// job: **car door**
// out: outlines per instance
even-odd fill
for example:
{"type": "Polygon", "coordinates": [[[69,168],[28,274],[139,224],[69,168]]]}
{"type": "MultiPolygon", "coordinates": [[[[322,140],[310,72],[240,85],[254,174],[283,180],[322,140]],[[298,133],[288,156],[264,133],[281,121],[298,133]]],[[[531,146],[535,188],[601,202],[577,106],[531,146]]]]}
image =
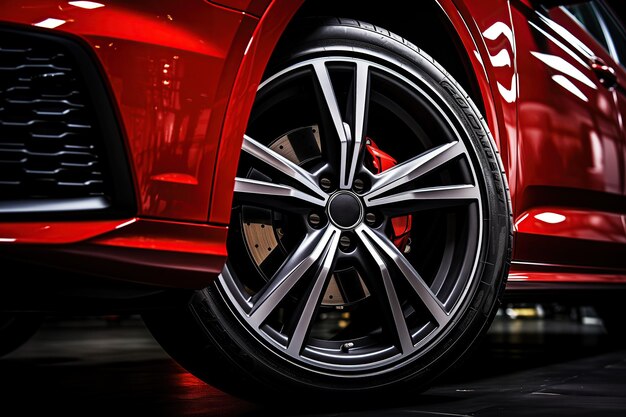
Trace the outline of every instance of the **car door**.
{"type": "MultiPolygon", "coordinates": [[[[626,16],[623,12],[619,19],[610,3],[597,1],[588,3],[596,10],[597,15],[602,27],[607,49],[614,61],[610,67],[606,69],[615,71],[615,77],[612,81],[615,83],[614,92],[614,96],[618,106],[620,119],[620,124],[623,142],[622,151],[623,158],[622,163],[623,193],[626,197],[626,31],[623,25],[623,20],[626,16]]],[[[622,224],[626,234],[626,214],[622,214],[622,224]]],[[[615,3],[623,8],[623,4],[616,2],[611,3],[615,3]]]]}
{"type": "Polygon", "coordinates": [[[515,258],[519,262],[529,264],[538,263],[558,266],[626,269],[626,260],[622,255],[626,238],[622,222],[625,209],[623,189],[623,145],[621,104],[614,78],[622,76],[613,68],[616,64],[609,48],[595,2],[579,2],[572,6],[525,8],[519,5],[513,12],[518,49],[519,99],[519,150],[515,258]]]}

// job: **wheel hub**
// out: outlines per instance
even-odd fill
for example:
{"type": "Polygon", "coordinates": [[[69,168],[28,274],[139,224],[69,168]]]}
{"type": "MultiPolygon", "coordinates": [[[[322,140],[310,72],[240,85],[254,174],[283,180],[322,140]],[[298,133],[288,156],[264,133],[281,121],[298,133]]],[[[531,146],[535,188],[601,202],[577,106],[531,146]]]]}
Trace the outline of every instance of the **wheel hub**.
{"type": "Polygon", "coordinates": [[[327,213],[330,220],[334,225],[344,230],[349,230],[354,228],[362,222],[363,218],[363,206],[358,196],[349,191],[341,191],[334,194],[329,200],[327,208],[327,213]]]}
{"type": "Polygon", "coordinates": [[[432,108],[418,95],[429,93],[401,74],[373,62],[356,58],[318,58],[297,64],[267,79],[261,86],[248,134],[244,137],[242,158],[235,186],[235,211],[232,230],[241,229],[242,234],[232,234],[229,249],[232,259],[218,283],[249,330],[281,354],[304,366],[337,374],[387,370],[421,355],[432,340],[440,336],[461,305],[473,277],[472,271],[481,236],[481,202],[476,176],[465,146],[454,125],[450,125],[447,109],[432,108]],[[382,151],[370,137],[387,144],[382,151]]]}

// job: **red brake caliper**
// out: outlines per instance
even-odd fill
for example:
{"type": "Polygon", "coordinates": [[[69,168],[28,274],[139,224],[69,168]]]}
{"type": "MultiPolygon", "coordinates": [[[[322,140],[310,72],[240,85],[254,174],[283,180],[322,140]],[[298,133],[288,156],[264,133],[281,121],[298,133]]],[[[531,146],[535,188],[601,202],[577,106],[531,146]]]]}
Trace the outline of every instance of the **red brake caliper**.
{"type": "MultiPolygon", "coordinates": [[[[392,233],[391,240],[399,250],[403,252],[407,249],[409,242],[409,238],[412,225],[412,215],[408,215],[391,218],[392,226],[392,233]]],[[[397,161],[388,154],[380,150],[371,138],[366,138],[366,148],[371,158],[371,167],[375,174],[378,174],[397,165],[397,161]]]]}

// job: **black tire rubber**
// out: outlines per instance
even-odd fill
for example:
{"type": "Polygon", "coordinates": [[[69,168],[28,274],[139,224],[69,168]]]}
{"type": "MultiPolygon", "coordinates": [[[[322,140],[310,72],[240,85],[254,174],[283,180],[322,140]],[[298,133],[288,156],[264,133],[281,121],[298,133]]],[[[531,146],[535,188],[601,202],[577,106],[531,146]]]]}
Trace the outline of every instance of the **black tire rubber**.
{"type": "Polygon", "coordinates": [[[0,357],[12,352],[28,341],[37,331],[41,326],[43,319],[41,315],[33,314],[22,314],[0,313],[0,357]]]}
{"type": "MultiPolygon", "coordinates": [[[[235,315],[215,285],[194,293],[187,305],[180,309],[146,314],[144,319],[157,340],[180,364],[205,381],[229,393],[251,400],[274,404],[302,400],[311,405],[317,399],[323,399],[325,405],[337,400],[345,403],[398,398],[409,392],[415,393],[425,388],[438,376],[460,360],[486,331],[495,315],[505,284],[511,256],[512,238],[512,216],[508,186],[496,146],[480,112],[456,81],[433,59],[408,41],[382,28],[356,20],[332,18],[301,26],[290,38],[290,45],[281,45],[283,51],[272,62],[279,68],[324,52],[327,46],[355,46],[389,56],[410,66],[429,80],[446,98],[471,133],[470,141],[478,158],[486,195],[484,214],[483,244],[475,279],[464,307],[464,311],[451,326],[451,330],[439,340],[439,345],[408,365],[381,375],[340,379],[298,367],[271,352],[250,333],[235,315]]],[[[277,72],[270,67],[268,75],[277,72]]]]}

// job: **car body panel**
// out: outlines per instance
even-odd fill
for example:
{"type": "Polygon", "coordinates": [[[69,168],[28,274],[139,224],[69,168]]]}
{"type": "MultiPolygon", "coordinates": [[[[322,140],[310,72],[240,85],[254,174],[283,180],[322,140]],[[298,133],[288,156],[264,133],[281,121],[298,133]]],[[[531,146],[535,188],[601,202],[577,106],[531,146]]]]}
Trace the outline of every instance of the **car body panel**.
{"type": "MultiPolygon", "coordinates": [[[[87,277],[105,278],[172,288],[198,289],[203,287],[221,272],[226,258],[226,246],[227,227],[202,224],[133,218],[127,219],[122,223],[116,222],[67,222],[50,225],[48,234],[39,233],[35,236],[17,237],[19,244],[6,245],[0,253],[0,260],[7,261],[30,262],[39,265],[47,265],[56,270],[64,270],[87,277]],[[102,227],[96,230],[97,224],[102,227]],[[105,232],[105,227],[111,228],[105,232]]],[[[41,223],[28,228],[38,226],[45,229],[47,225],[41,223]]]]}
{"type": "Polygon", "coordinates": [[[71,33],[83,39],[97,56],[105,72],[117,105],[132,163],[139,210],[138,215],[187,221],[206,221],[216,153],[224,114],[239,64],[257,21],[253,16],[199,0],[183,1],[149,1],[117,2],[93,9],[86,9],[55,0],[26,0],[16,6],[10,2],[0,2],[0,15],[16,23],[39,25],[50,18],[63,22],[53,30],[71,33]]]}
{"type": "MultiPolygon", "coordinates": [[[[0,221],[1,254],[128,281],[182,288],[202,288],[218,275],[226,258],[226,239],[236,170],[243,136],[258,87],[274,48],[304,0],[263,0],[115,1],[90,9],[55,0],[25,0],[18,3],[0,2],[0,20],[14,24],[47,26],[51,31],[78,37],[98,60],[114,100],[133,172],[138,212],[121,219],[66,221],[0,221]]],[[[528,2],[499,0],[439,0],[438,5],[448,18],[473,70],[487,123],[498,146],[509,182],[517,230],[512,278],[518,281],[554,281],[626,282],[626,261],[612,255],[624,250],[626,238],[623,117],[626,113],[626,99],[600,85],[581,50],[586,48],[613,64],[607,52],[595,47],[584,31],[562,12],[540,13],[531,9],[528,2]],[[544,222],[546,212],[566,218],[558,223],[544,222]],[[533,265],[534,271],[525,275],[524,265],[533,265]],[[564,272],[580,266],[580,272],[564,272]]],[[[626,86],[626,72],[617,64],[619,82],[626,86]]]]}
{"type": "Polygon", "coordinates": [[[213,183],[209,222],[217,224],[228,224],[230,220],[235,174],[249,114],[252,108],[256,91],[275,46],[291,19],[303,2],[303,0],[274,0],[269,7],[257,26],[245,53],[234,84],[227,112],[225,116],[217,158],[214,177],[220,179],[213,183]]]}
{"type": "MultiPolygon", "coordinates": [[[[561,284],[623,284],[624,280],[624,275],[619,273],[605,273],[594,271],[584,271],[572,272],[562,267],[545,270],[545,265],[537,264],[517,264],[512,266],[509,274],[508,281],[509,286],[519,290],[532,289],[533,283],[548,284],[552,283],[561,284]],[[542,269],[541,272],[532,269],[542,269]]],[[[587,290],[593,289],[593,286],[585,286],[587,290]]],[[[541,290],[546,290],[546,286],[538,287],[541,290]]],[[[559,287],[561,290],[565,287],[559,287]]]]}
{"type": "Polygon", "coordinates": [[[520,5],[513,13],[518,43],[526,45],[518,54],[520,87],[519,112],[519,166],[517,187],[520,198],[515,200],[517,228],[514,259],[521,262],[553,263],[574,266],[601,266],[626,268],[626,262],[608,255],[623,251],[624,235],[620,217],[624,210],[619,204],[623,190],[623,164],[622,151],[624,139],[620,122],[616,90],[604,87],[591,67],[595,58],[612,64],[612,57],[562,8],[554,8],[547,12],[535,11],[520,5]],[[550,212],[550,206],[559,206],[555,213],[565,218],[558,224],[551,224],[535,219],[539,212],[550,212]]]}
{"type": "Polygon", "coordinates": [[[50,222],[42,221],[38,222],[0,223],[0,242],[20,244],[65,244],[74,243],[89,239],[109,232],[123,226],[133,219],[118,219],[120,220],[80,221],[66,221],[50,222]]]}
{"type": "Polygon", "coordinates": [[[226,7],[232,9],[243,11],[251,14],[258,17],[262,16],[267,7],[272,0],[206,0],[207,2],[226,7]]]}
{"type": "Polygon", "coordinates": [[[623,216],[615,213],[596,211],[592,213],[586,210],[557,207],[537,207],[529,210],[520,215],[515,224],[517,233],[533,235],[547,235],[551,236],[586,240],[600,242],[607,242],[621,245],[626,244],[626,235],[623,228],[623,216]]]}

